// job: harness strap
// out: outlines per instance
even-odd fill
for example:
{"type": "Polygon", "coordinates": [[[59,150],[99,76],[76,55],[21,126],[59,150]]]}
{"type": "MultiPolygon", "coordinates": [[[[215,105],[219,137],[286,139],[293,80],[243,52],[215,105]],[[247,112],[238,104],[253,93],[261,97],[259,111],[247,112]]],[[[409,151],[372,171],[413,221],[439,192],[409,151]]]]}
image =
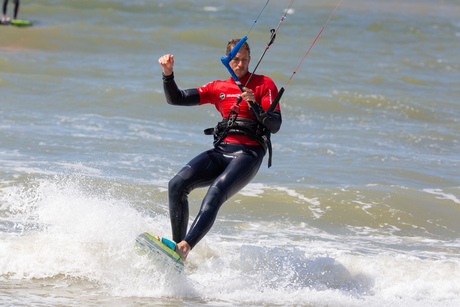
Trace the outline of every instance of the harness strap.
{"type": "Polygon", "coordinates": [[[214,146],[216,147],[226,138],[228,134],[239,135],[244,135],[257,142],[262,146],[265,152],[269,151],[269,156],[268,167],[271,167],[272,163],[272,147],[270,137],[270,131],[267,129],[259,122],[252,119],[244,118],[231,117],[224,119],[220,122],[213,128],[209,128],[204,130],[204,134],[214,136],[214,146]]]}

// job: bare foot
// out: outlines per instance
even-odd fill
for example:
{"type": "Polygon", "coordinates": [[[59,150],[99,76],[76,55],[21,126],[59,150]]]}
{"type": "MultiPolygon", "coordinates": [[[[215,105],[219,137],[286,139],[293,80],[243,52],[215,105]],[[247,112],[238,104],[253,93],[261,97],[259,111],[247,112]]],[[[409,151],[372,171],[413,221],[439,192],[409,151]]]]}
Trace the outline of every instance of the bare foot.
{"type": "Polygon", "coordinates": [[[182,259],[185,263],[185,261],[191,249],[191,246],[185,241],[180,241],[176,246],[176,252],[182,259]]]}
{"type": "MultiPolygon", "coordinates": [[[[181,241],[181,242],[176,244],[175,252],[179,255],[184,262],[186,261],[187,256],[191,249],[190,245],[185,241],[181,241]]],[[[158,236],[155,238],[161,242],[161,238],[158,236]]]]}

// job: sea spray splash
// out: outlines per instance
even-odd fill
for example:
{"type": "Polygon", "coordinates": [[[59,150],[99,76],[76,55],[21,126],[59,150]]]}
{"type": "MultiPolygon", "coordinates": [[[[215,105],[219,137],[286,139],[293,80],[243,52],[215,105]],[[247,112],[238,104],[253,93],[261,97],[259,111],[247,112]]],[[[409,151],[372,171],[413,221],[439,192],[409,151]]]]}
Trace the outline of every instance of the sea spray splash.
{"type": "Polygon", "coordinates": [[[47,283],[65,284],[73,283],[77,280],[90,282],[99,291],[123,296],[128,295],[159,297],[163,295],[175,295],[185,288],[179,286],[181,282],[180,278],[165,278],[168,274],[159,270],[148,256],[140,254],[134,244],[136,236],[143,231],[149,230],[153,233],[165,233],[168,223],[165,215],[146,214],[137,209],[124,199],[114,197],[111,191],[101,192],[101,187],[91,185],[95,181],[81,176],[57,176],[50,178],[43,178],[19,185],[2,188],[1,193],[2,208],[10,221],[16,221],[7,225],[8,231],[1,234],[0,274],[3,278],[25,280],[40,279],[47,283]]]}

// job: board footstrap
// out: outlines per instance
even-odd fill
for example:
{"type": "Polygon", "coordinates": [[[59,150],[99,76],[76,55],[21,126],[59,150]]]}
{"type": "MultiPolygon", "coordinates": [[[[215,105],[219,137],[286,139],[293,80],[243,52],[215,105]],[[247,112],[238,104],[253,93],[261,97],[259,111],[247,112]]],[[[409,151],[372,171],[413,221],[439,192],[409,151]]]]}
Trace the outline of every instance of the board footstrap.
{"type": "Polygon", "coordinates": [[[161,238],[161,242],[167,246],[174,251],[176,251],[176,245],[178,245],[174,242],[165,238],[161,238]]]}

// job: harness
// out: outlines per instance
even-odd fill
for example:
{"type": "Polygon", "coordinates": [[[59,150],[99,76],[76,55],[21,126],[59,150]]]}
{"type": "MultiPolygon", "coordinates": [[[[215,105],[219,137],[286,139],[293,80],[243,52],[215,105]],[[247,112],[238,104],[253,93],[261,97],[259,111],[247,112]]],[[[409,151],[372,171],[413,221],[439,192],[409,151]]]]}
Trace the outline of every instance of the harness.
{"type": "Polygon", "coordinates": [[[268,150],[269,154],[268,167],[271,167],[272,157],[272,147],[270,138],[271,132],[261,123],[252,119],[240,117],[232,117],[228,118],[225,118],[213,128],[204,129],[204,135],[214,135],[214,146],[216,147],[226,138],[228,134],[233,135],[244,135],[257,142],[263,147],[265,154],[268,150]]]}

